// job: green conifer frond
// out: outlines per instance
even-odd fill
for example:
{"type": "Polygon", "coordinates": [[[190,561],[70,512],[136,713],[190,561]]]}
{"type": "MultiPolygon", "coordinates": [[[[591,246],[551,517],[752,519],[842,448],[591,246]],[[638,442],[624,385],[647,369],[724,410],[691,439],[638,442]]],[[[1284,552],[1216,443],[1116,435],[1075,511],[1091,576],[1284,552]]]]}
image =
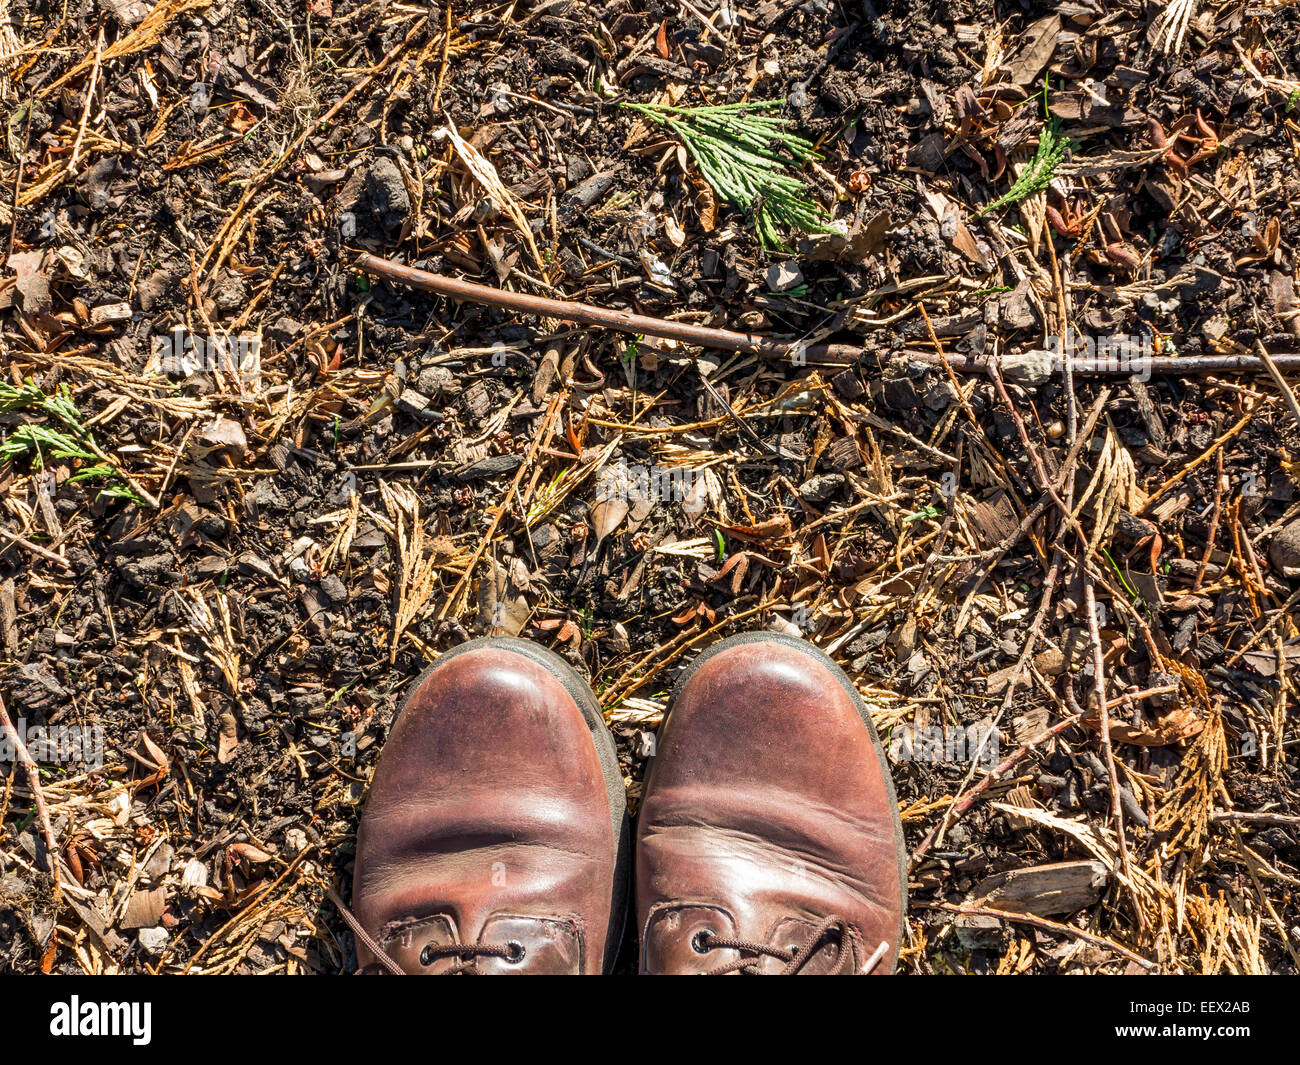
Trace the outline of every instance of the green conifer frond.
{"type": "Polygon", "coordinates": [[[20,388],[0,380],[0,415],[26,410],[42,414],[61,423],[66,430],[33,422],[21,423],[0,444],[0,463],[26,458],[36,467],[41,467],[47,458],[98,461],[80,469],[68,479],[75,483],[96,480],[108,482],[99,495],[127,499],[143,506],[146,502],[130,486],[127,480],[108,460],[85,425],[66,385],[51,395],[46,393],[29,379],[20,388]]]}
{"type": "Polygon", "coordinates": [[[821,158],[811,142],[787,130],[791,120],[764,113],[780,107],[783,99],[694,107],[625,103],[621,105],[670,130],[680,139],[707,182],[719,196],[751,212],[758,235],[765,247],[784,248],[781,229],[810,233],[826,231],[828,218],[823,208],[808,195],[806,182],[794,172],[801,164],[821,158]]]}
{"type": "Polygon", "coordinates": [[[1060,123],[1056,119],[1043,127],[1039,137],[1038,148],[1030,165],[1017,179],[1007,193],[979,211],[981,215],[1021,201],[1046,187],[1050,182],[1057,167],[1071,147],[1070,139],[1060,136],[1060,123]]]}

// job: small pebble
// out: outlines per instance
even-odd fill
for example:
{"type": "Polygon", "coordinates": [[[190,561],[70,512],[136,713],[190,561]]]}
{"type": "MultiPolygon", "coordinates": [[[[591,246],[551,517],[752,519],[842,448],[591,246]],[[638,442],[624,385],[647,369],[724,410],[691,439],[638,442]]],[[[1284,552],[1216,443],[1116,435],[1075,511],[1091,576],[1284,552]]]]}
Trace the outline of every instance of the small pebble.
{"type": "Polygon", "coordinates": [[[1274,535],[1269,551],[1270,560],[1281,575],[1287,578],[1300,578],[1300,520],[1295,520],[1274,535]]]}
{"type": "Polygon", "coordinates": [[[166,928],[157,926],[139,929],[137,934],[139,943],[144,951],[151,956],[159,956],[167,947],[171,939],[171,935],[166,928]]]}
{"type": "Polygon", "coordinates": [[[766,283],[769,290],[775,293],[785,292],[798,287],[804,283],[804,278],[799,265],[791,261],[775,264],[767,268],[765,276],[766,283]]]}

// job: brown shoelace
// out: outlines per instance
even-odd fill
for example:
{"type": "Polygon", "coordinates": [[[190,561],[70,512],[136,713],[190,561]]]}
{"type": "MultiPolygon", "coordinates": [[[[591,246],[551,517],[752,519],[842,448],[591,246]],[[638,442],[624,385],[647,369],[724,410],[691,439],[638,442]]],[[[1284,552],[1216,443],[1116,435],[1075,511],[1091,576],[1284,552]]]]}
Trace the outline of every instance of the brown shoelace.
{"type": "MultiPolygon", "coordinates": [[[[524,958],[524,947],[516,942],[502,944],[427,944],[422,950],[419,959],[422,965],[429,966],[442,959],[457,958],[459,962],[443,971],[442,975],[474,974],[476,959],[484,957],[495,957],[517,962],[524,958]]],[[[359,942],[365,945],[376,958],[379,966],[395,975],[405,975],[405,971],[392,957],[388,955],[351,912],[331,886],[326,886],[327,894],[359,942]]],[[[372,966],[363,968],[360,972],[367,973],[376,969],[372,966]]]]}
{"type": "MultiPolygon", "coordinates": [[[[708,975],[724,975],[734,972],[751,975],[757,974],[756,962],[763,957],[773,957],[786,963],[780,975],[798,975],[825,942],[834,941],[836,951],[831,974],[870,973],[888,950],[888,944],[883,941],[858,971],[856,949],[853,944],[847,921],[833,914],[821,921],[797,948],[790,949],[775,947],[765,943],[717,936],[709,932],[699,933],[693,946],[702,953],[723,949],[735,950],[743,956],[736,961],[709,971],[708,975]]],[[[445,975],[473,974],[475,961],[482,957],[496,957],[514,961],[522,960],[524,947],[513,942],[505,944],[427,944],[421,952],[420,963],[426,966],[444,958],[459,958],[459,963],[443,971],[445,975]]],[[[379,944],[343,902],[334,889],[326,885],[327,894],[357,939],[369,949],[380,967],[395,975],[405,975],[405,971],[379,944]]],[[[374,966],[363,968],[362,972],[373,971],[374,966]]]]}
{"type": "Polygon", "coordinates": [[[516,942],[505,944],[457,944],[435,945],[431,943],[425,946],[421,952],[420,961],[422,965],[428,966],[441,959],[448,958],[460,958],[459,963],[443,971],[442,975],[469,974],[476,974],[474,967],[476,960],[483,957],[496,957],[515,962],[521,961],[524,956],[524,947],[516,942]]]}
{"type": "MultiPolygon", "coordinates": [[[[709,971],[706,975],[725,975],[733,972],[748,975],[758,975],[756,966],[766,956],[786,963],[779,975],[799,975],[813,956],[829,941],[835,944],[835,954],[829,975],[852,974],[859,971],[857,954],[846,919],[833,915],[822,920],[796,948],[781,948],[760,942],[719,936],[707,931],[698,933],[692,943],[693,948],[702,953],[718,950],[734,950],[743,955],[739,959],[709,971]]],[[[861,968],[863,973],[870,972],[887,951],[887,944],[883,942],[861,968]]]]}

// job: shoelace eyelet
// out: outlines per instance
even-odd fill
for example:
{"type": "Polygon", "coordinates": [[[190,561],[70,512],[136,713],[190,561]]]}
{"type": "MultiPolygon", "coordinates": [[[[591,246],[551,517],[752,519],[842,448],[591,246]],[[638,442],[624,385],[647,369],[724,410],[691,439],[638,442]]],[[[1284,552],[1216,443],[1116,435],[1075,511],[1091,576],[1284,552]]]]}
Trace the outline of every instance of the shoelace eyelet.
{"type": "Polygon", "coordinates": [[[705,929],[696,933],[691,940],[691,947],[697,953],[703,954],[708,952],[708,942],[715,934],[711,929],[705,929]]]}
{"type": "Polygon", "coordinates": [[[522,962],[526,955],[526,949],[523,944],[518,941],[508,941],[506,945],[509,949],[511,953],[505,957],[505,961],[510,964],[518,964],[522,962]]]}

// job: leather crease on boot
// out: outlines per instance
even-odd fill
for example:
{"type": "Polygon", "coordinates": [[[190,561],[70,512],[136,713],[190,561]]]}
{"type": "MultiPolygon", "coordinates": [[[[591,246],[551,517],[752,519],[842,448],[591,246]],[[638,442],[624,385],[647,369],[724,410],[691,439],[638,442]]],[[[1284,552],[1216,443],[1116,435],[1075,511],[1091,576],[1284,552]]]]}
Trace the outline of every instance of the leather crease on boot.
{"type": "Polygon", "coordinates": [[[643,788],[636,835],[636,918],[641,944],[639,967],[642,973],[761,974],[881,974],[893,971],[901,938],[906,893],[903,837],[888,767],[866,709],[851,681],[831,660],[805,641],[770,633],[753,633],[725,639],[700,655],[677,683],[643,788]]]}
{"type": "Polygon", "coordinates": [[[398,714],[371,781],[358,833],[351,911],[341,910],[356,936],[360,971],[412,974],[582,974],[605,972],[616,954],[624,923],[628,846],[624,784],[612,739],[591,689],[561,658],[540,646],[511,638],[488,638],[448,651],[416,682],[398,714]]]}
{"type": "MultiPolygon", "coordinates": [[[[417,681],[399,712],[372,779],[358,834],[351,912],[331,888],[330,896],[355,934],[361,972],[405,974],[601,973],[612,968],[622,934],[630,850],[622,772],[600,706],[586,683],[556,654],[522,640],[491,637],[447,652],[417,681]]],[[[644,785],[636,833],[635,913],[641,974],[884,974],[893,971],[901,941],[906,899],[904,839],[888,767],[866,708],[851,681],[828,657],[804,641],[769,632],[729,637],[700,654],[681,677],[668,706],[644,785]]]]}

